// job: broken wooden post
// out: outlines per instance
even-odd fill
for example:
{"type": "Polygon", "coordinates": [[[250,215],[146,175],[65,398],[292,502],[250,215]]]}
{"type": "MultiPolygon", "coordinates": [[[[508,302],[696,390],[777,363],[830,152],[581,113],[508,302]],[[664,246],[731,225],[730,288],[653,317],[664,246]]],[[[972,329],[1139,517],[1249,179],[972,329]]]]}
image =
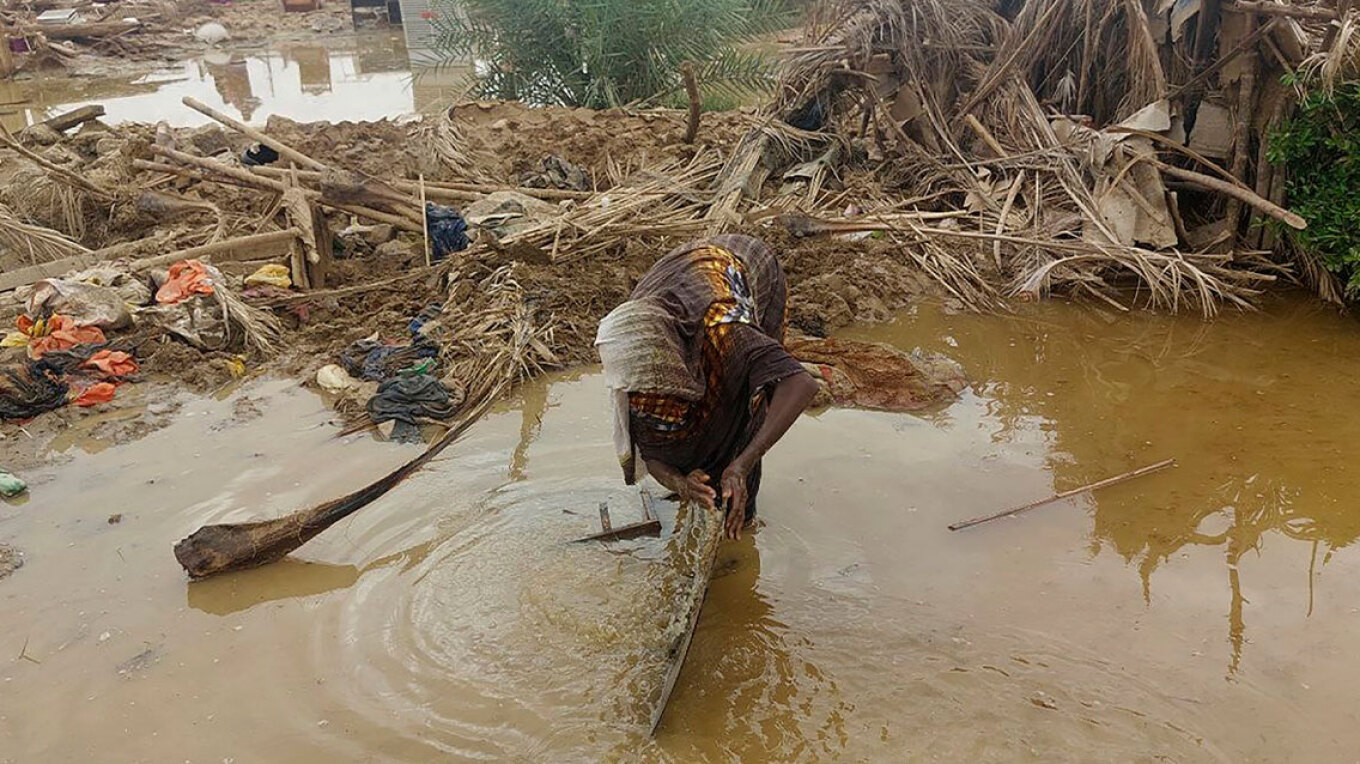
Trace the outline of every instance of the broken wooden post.
{"type": "MultiPolygon", "coordinates": [[[[1234,138],[1230,171],[1233,177],[1245,183],[1250,148],[1248,126],[1251,122],[1256,102],[1256,76],[1260,58],[1259,49],[1254,46],[1244,52],[1244,66],[1238,81],[1236,117],[1234,124],[1234,138]]],[[[1236,239],[1240,227],[1243,205],[1241,198],[1230,197],[1226,210],[1229,230],[1236,239]]],[[[1248,13],[1246,17],[1246,36],[1251,37],[1256,30],[1257,24],[1256,15],[1248,13]]]]}
{"type": "Polygon", "coordinates": [[[13,76],[16,69],[12,52],[10,46],[10,40],[8,29],[4,26],[0,24],[0,80],[7,79],[13,76]]]}
{"type": "Polygon", "coordinates": [[[687,61],[682,64],[681,70],[689,105],[689,112],[687,126],[684,138],[684,144],[694,144],[700,124],[702,106],[692,63],[687,61]]]}
{"type": "Polygon", "coordinates": [[[105,116],[105,107],[96,104],[84,106],[58,115],[42,122],[41,124],[57,132],[61,133],[90,121],[105,116]]]}
{"type": "Polygon", "coordinates": [[[623,526],[613,527],[607,502],[600,502],[599,510],[602,532],[576,540],[579,542],[627,540],[643,536],[658,536],[661,531],[661,524],[654,507],[654,499],[648,490],[642,489],[641,496],[643,520],[623,526]]]}

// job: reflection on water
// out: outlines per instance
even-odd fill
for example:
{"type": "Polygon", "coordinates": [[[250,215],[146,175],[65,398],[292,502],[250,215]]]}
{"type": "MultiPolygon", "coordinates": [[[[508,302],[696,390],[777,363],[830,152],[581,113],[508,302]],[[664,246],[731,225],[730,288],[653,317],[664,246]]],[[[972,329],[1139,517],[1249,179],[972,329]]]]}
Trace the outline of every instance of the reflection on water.
{"type": "Polygon", "coordinates": [[[1309,301],[1280,300],[1267,314],[1231,316],[1208,324],[1194,317],[1113,316],[1101,310],[1049,304],[1027,308],[1014,318],[947,317],[926,308],[897,328],[866,329],[861,336],[892,341],[904,333],[926,347],[955,355],[978,380],[998,425],[992,436],[1003,442],[1024,431],[1042,431],[1049,451],[1046,461],[1062,491],[1162,458],[1177,457],[1180,467],[1126,488],[1099,493],[1094,502],[1091,553],[1114,552],[1137,568],[1145,602],[1151,606],[1155,575],[1193,546],[1220,550],[1227,619],[1227,673],[1236,674],[1243,658],[1249,601],[1242,584],[1259,564],[1263,576],[1290,575],[1308,581],[1308,601],[1294,605],[1312,614],[1317,581],[1335,553],[1360,537],[1360,512],[1348,498],[1360,495],[1360,470],[1354,469],[1344,434],[1360,428],[1360,415],[1342,403],[1359,391],[1347,368],[1360,351],[1360,334],[1353,322],[1309,301]],[[1286,572],[1257,559],[1268,543],[1302,541],[1308,553],[1286,572]]]}
{"type": "Polygon", "coordinates": [[[105,105],[108,123],[167,121],[174,126],[205,125],[211,120],[181,105],[182,97],[190,96],[251,124],[262,124],[273,114],[301,121],[371,121],[439,110],[461,92],[467,68],[454,66],[437,69],[415,66],[400,34],[370,34],[361,36],[352,50],[302,44],[284,44],[280,49],[263,54],[211,51],[198,58],[144,76],[87,78],[48,77],[0,83],[0,105],[0,122],[15,131],[62,111],[90,103],[105,105]]]}
{"type": "Polygon", "coordinates": [[[1303,301],[1281,300],[1262,315],[1229,315],[1210,325],[1191,317],[1121,316],[1055,303],[1025,307],[1013,316],[947,316],[926,305],[898,323],[856,334],[954,354],[977,384],[956,403],[928,418],[836,409],[803,418],[767,458],[758,532],[722,547],[692,648],[657,738],[645,734],[657,674],[647,641],[673,614],[666,537],[610,545],[569,543],[596,529],[599,501],[630,517],[638,496],[618,480],[601,377],[591,373],[529,385],[421,473],[303,547],[296,560],[190,585],[171,557],[171,544],[201,524],[276,515],[341,495],[408,458],[413,451],[362,437],[335,439],[326,407],[288,382],[253,383],[263,416],[236,422],[231,400],[188,400],[164,430],[32,475],[29,504],[0,508],[0,540],[26,551],[26,566],[0,586],[0,654],[33,658],[0,662],[0,739],[15,760],[427,761],[432,758],[591,761],[1340,761],[1355,757],[1360,660],[1351,648],[1360,619],[1360,557],[1351,548],[1360,530],[1360,472],[1346,450],[1360,417],[1346,405],[1360,385],[1348,372],[1360,346],[1354,323],[1303,301]],[[956,534],[945,525],[1083,484],[1170,456],[1179,468],[956,534]]]}

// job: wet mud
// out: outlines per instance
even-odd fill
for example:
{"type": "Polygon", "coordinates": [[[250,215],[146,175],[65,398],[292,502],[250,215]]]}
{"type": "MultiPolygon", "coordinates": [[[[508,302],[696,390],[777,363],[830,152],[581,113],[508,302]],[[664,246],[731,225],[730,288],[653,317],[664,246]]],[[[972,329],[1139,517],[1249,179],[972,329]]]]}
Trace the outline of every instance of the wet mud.
{"type": "Polygon", "coordinates": [[[204,522],[277,515],[354,489],[413,453],[362,435],[339,439],[327,404],[291,382],[259,380],[223,398],[186,398],[168,425],[128,445],[85,451],[26,476],[35,487],[27,503],[0,506],[0,542],[24,549],[25,566],[0,584],[0,654],[22,657],[0,663],[0,737],[13,760],[428,760],[433,757],[583,760],[786,760],[1327,761],[1346,759],[1359,741],[1350,704],[1360,667],[1347,650],[1357,624],[1355,571],[1360,475],[1346,460],[1348,363],[1360,350],[1354,323],[1304,300],[1278,299],[1262,313],[1217,320],[1110,314],[1055,302],[1025,307],[1012,316],[952,315],[925,304],[883,326],[850,328],[845,335],[950,354],[975,382],[956,404],[914,416],[834,409],[805,417],[768,458],[759,529],[723,548],[688,661],[657,739],[643,725],[654,678],[646,643],[664,617],[663,542],[644,540],[613,548],[568,543],[597,529],[596,504],[606,500],[621,522],[638,501],[617,479],[600,377],[585,372],[525,387],[424,472],[278,565],[190,585],[174,562],[169,545],[204,522]],[[957,534],[945,525],[1174,455],[1177,469],[957,534]]]}

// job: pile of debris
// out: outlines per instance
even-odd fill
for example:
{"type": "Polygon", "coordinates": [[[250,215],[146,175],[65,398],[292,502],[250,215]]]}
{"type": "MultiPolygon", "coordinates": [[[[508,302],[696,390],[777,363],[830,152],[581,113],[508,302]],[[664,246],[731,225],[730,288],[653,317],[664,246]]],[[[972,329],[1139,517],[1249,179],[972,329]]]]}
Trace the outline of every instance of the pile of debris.
{"type": "Polygon", "coordinates": [[[1304,227],[1306,221],[1284,209],[1282,171],[1264,160],[1268,134],[1289,111],[1297,95],[1281,76],[1345,61],[1355,25],[1348,1],[1336,9],[1301,3],[1206,0],[959,0],[859,0],[824,4],[810,26],[808,39],[787,64],[770,117],[821,137],[814,155],[791,156],[770,127],[752,135],[724,172],[733,189],[734,203],[709,210],[718,228],[737,220],[740,206],[754,201],[766,177],[802,181],[808,192],[783,205],[790,229],[801,234],[878,232],[919,253],[918,262],[972,308],[995,306],[1005,296],[1037,297],[1053,289],[1119,304],[1132,302],[1173,309],[1187,303],[1209,314],[1223,303],[1245,306],[1261,288],[1280,278],[1305,281],[1331,300],[1339,294],[1333,281],[1308,255],[1283,248],[1275,226],[1304,227]],[[857,176],[855,165],[873,167],[871,177],[857,176]]]}
{"type": "MultiPolygon", "coordinates": [[[[187,261],[212,262],[224,292],[279,321],[280,367],[335,393],[347,415],[416,425],[477,412],[516,382],[545,368],[592,362],[595,325],[661,253],[694,236],[738,229],[773,241],[791,278],[790,325],[817,338],[848,322],[885,320],[921,293],[940,295],[958,308],[987,309],[1057,291],[1118,306],[1192,307],[1209,315],[1224,304],[1244,306],[1273,281],[1305,282],[1334,297],[1332,281],[1304,255],[1281,247],[1273,225],[1305,225],[1283,207],[1281,171],[1263,160],[1265,137],[1294,101],[1279,75],[1330,60],[1324,52],[1349,46],[1354,19],[1335,10],[1270,2],[1034,0],[877,1],[826,5],[812,18],[807,45],[791,52],[776,99],[762,111],[705,114],[697,131],[685,112],[666,110],[600,112],[471,102],[418,122],[308,126],[274,118],[262,131],[186,98],[215,125],[188,131],[141,124],[104,128],[94,112],[0,139],[0,300],[10,290],[110,261],[145,283],[149,270],[187,261]]],[[[829,401],[910,409],[952,394],[962,382],[957,369],[925,357],[878,358],[877,350],[815,342],[795,345],[828,384],[829,401]],[[895,392],[881,384],[889,376],[916,380],[895,392]]]]}

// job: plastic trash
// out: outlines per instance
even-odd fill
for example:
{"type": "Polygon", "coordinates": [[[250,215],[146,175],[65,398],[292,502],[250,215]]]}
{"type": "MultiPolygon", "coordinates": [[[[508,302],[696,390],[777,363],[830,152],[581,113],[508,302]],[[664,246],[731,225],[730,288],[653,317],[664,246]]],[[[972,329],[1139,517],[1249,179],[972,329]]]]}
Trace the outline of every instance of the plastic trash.
{"type": "Polygon", "coordinates": [[[65,316],[76,326],[91,326],[113,329],[125,328],[132,323],[132,318],[122,294],[110,287],[59,279],[44,279],[33,284],[29,293],[26,309],[28,316],[40,317],[58,314],[65,316]]]}
{"type": "Polygon", "coordinates": [[[335,393],[341,393],[357,386],[361,383],[351,376],[341,367],[335,364],[329,364],[318,369],[316,379],[319,386],[328,392],[335,393]]]}
{"type": "Polygon", "coordinates": [[[285,289],[290,288],[292,284],[289,267],[279,264],[269,264],[261,267],[245,279],[246,287],[257,286],[272,286],[285,289]]]}
{"type": "Polygon", "coordinates": [[[0,470],[0,496],[7,498],[12,498],[26,492],[28,487],[25,481],[9,472],[5,470],[0,470]]]}
{"type": "Polygon", "coordinates": [[[45,353],[90,344],[103,344],[106,340],[104,333],[96,326],[79,326],[67,316],[55,315],[45,320],[35,320],[25,315],[19,317],[16,323],[20,331],[29,336],[28,351],[29,358],[40,359],[45,353]]]}
{"type": "Polygon", "coordinates": [[[230,39],[230,35],[225,26],[215,22],[210,22],[204,24],[197,28],[193,34],[194,38],[201,42],[211,45],[219,44],[230,39]]]}

